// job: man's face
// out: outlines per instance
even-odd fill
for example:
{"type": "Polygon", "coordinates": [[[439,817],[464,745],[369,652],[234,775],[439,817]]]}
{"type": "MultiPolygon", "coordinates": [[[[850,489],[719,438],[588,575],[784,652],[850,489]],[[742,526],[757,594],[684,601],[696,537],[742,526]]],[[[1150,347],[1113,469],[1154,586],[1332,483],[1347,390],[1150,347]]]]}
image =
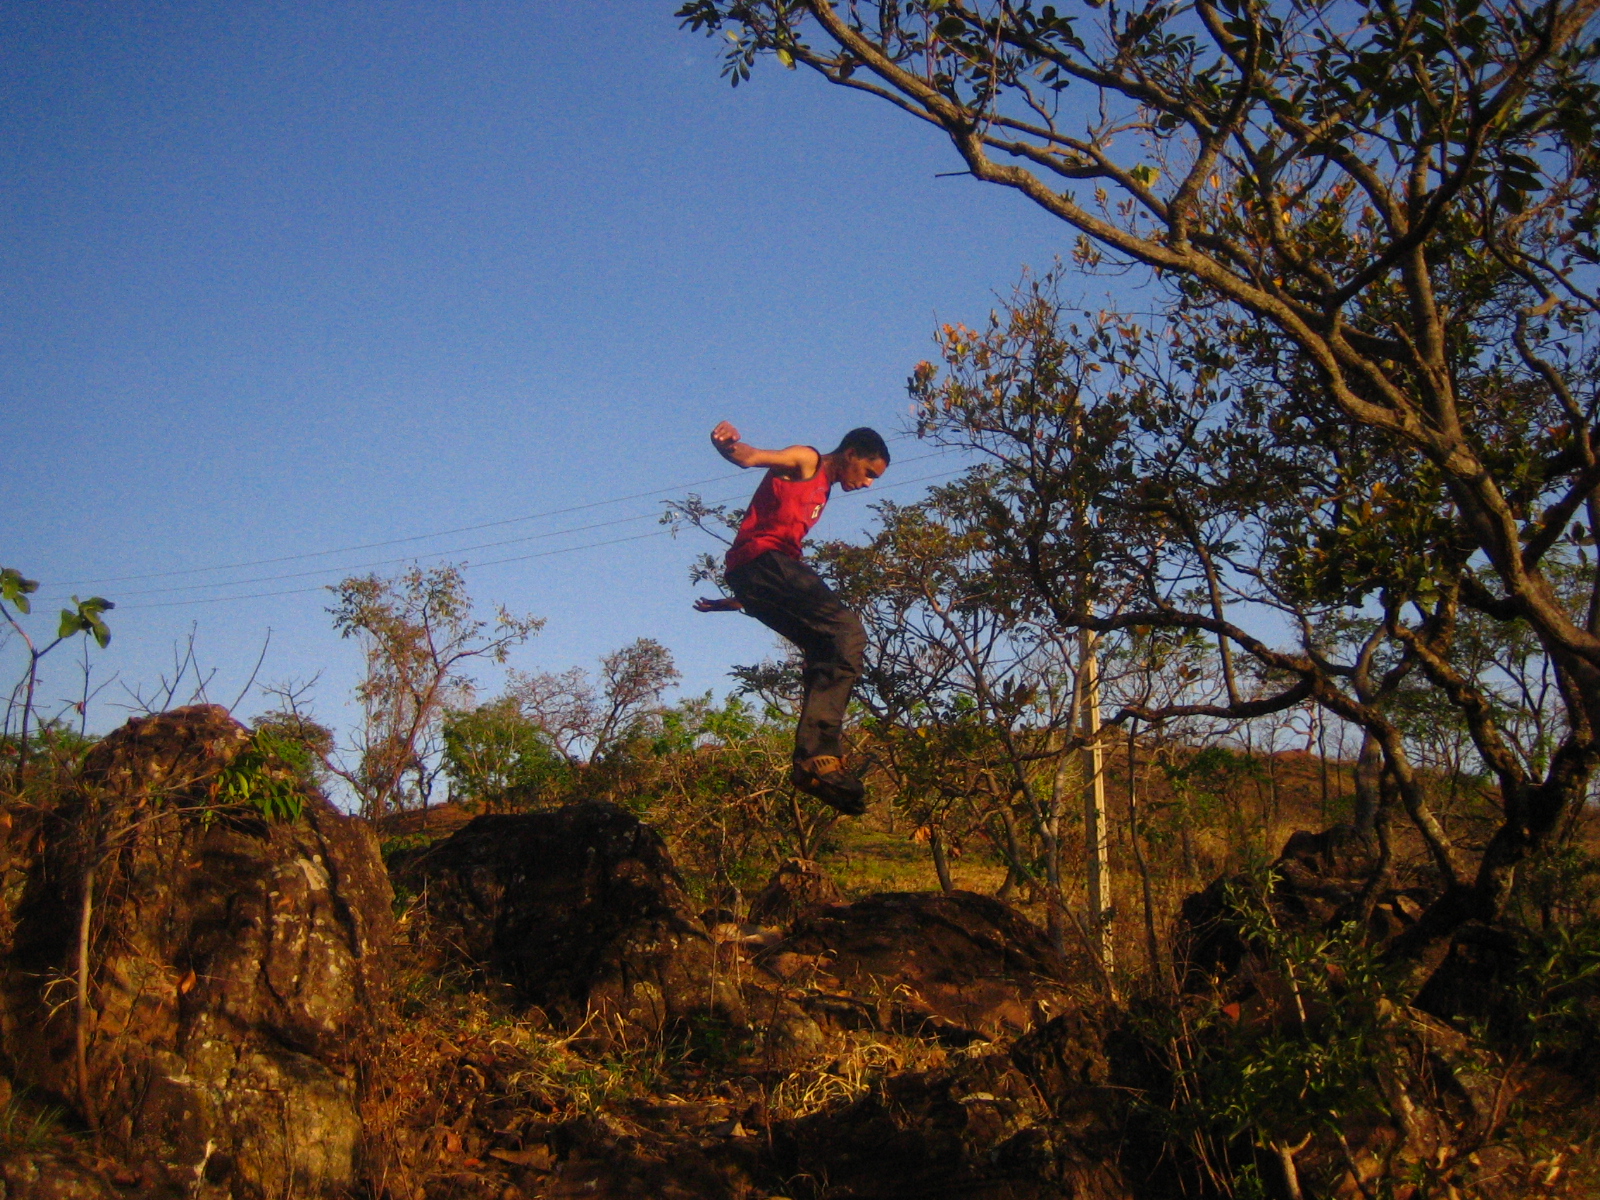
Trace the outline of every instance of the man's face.
{"type": "Polygon", "coordinates": [[[868,487],[885,472],[888,465],[886,461],[880,457],[866,458],[859,457],[854,451],[846,450],[844,458],[844,466],[839,482],[843,490],[849,492],[868,487]]]}

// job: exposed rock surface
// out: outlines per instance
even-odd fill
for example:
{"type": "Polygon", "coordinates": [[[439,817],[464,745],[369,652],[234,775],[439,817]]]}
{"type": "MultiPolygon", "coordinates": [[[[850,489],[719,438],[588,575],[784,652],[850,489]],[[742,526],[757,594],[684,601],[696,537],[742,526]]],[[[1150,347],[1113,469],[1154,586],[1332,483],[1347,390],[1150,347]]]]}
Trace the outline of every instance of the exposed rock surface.
{"type": "Polygon", "coordinates": [[[39,809],[18,805],[8,808],[0,807],[0,962],[9,961],[14,952],[18,918],[28,892],[29,880],[37,874],[44,846],[44,815],[39,809]]]}
{"type": "MultiPolygon", "coordinates": [[[[1517,979],[1535,949],[1528,931],[1509,925],[1498,926],[1480,922],[1468,922],[1455,931],[1444,957],[1416,998],[1418,1008],[1451,1021],[1485,1024],[1510,1035],[1525,1018],[1523,998],[1518,994],[1517,979]]],[[[1565,988],[1565,999],[1570,1011],[1600,1012],[1600,986],[1578,984],[1565,988]]],[[[1600,1059],[1600,1046],[1588,1047],[1590,1060],[1600,1059]]],[[[1595,1028],[1600,1029],[1600,1022],[1591,1016],[1595,1028]]]]}
{"type": "MultiPolygon", "coordinates": [[[[1376,844],[1345,824],[1315,833],[1300,830],[1292,834],[1270,869],[1276,878],[1268,898],[1275,919],[1284,930],[1321,928],[1358,916],[1364,891],[1378,863],[1376,844]]],[[[1223,876],[1185,899],[1181,908],[1181,937],[1186,946],[1190,986],[1198,987],[1209,977],[1232,975],[1250,950],[1238,929],[1234,893],[1249,884],[1242,876],[1223,876]]],[[[1388,886],[1373,897],[1368,923],[1374,937],[1381,942],[1396,936],[1414,923],[1432,897],[1426,888],[1388,886]]]]}
{"type": "Polygon", "coordinates": [[[961,891],[948,894],[884,892],[851,904],[815,910],[795,923],[788,936],[760,956],[759,965],[789,986],[809,1013],[821,1023],[837,1027],[892,1029],[962,1041],[1019,1034],[1046,1020],[1066,1004],[1067,968],[1043,933],[1009,907],[989,897],[961,891]]]}
{"type": "Polygon", "coordinates": [[[594,1016],[615,1017],[655,1031],[695,1013],[715,1012],[742,1023],[744,1010],[737,989],[721,974],[715,947],[698,919],[659,835],[625,810],[610,804],[584,803],[539,813],[482,815],[441,843],[391,860],[398,881],[425,901],[419,920],[422,936],[442,955],[512,984],[523,999],[572,1029],[594,1016]]]}
{"type": "MultiPolygon", "coordinates": [[[[1121,1200],[1136,1194],[1125,1181],[1123,1162],[1131,1158],[1143,1179],[1159,1164],[1126,1136],[1121,1120],[1130,1103],[1100,1047],[1101,1034],[1094,1015],[1053,1021],[1006,1049],[984,1046],[951,1052],[933,1069],[885,1073],[858,1097],[797,1118],[779,1119],[768,1114],[758,1088],[756,1098],[639,1101],[549,1126],[522,1124],[516,1150],[488,1150],[494,1176],[514,1179],[526,1195],[596,1197],[607,1200],[645,1196],[694,1200],[746,1200],[766,1196],[821,1196],[850,1200],[918,1200],[934,1196],[962,1200],[1121,1200]]],[[[499,1186],[486,1180],[479,1193],[456,1190],[449,1195],[496,1195],[499,1186]]],[[[1148,1190],[1150,1198],[1177,1193],[1148,1190]]]]}
{"type": "Polygon", "coordinates": [[[774,1128],[774,1156],[781,1175],[827,1179],[829,1195],[864,1200],[905,1200],[934,1195],[989,1200],[1120,1200],[1133,1194],[1118,1163],[1127,1147],[1118,1118],[1127,1105],[1121,1089],[1114,1088],[1098,1030],[1084,1020],[1060,1017],[1019,1041],[1012,1050],[969,1053],[945,1070],[891,1075],[856,1103],[774,1128]]]}
{"type": "Polygon", "coordinates": [[[332,1196],[356,1183],[361,1136],[356,1093],[356,1060],[384,982],[382,963],[391,928],[391,893],[371,831],[304,787],[304,816],[298,821],[266,820],[249,806],[218,807],[215,782],[248,744],[249,733],[218,706],[194,706],[131,722],[96,745],[86,760],[78,792],[47,817],[44,853],[17,908],[14,947],[3,969],[3,1029],[13,1077],[81,1108],[128,1158],[160,1168],[143,1192],[239,1198],[332,1196]],[[86,874],[93,868],[89,1006],[85,1012],[87,1105],[77,1076],[73,993],[86,874]]]}
{"type": "Polygon", "coordinates": [[[117,1194],[113,1187],[97,1173],[83,1166],[60,1158],[52,1154],[21,1151],[0,1156],[0,1196],[7,1200],[109,1200],[117,1194]]]}
{"type": "Polygon", "coordinates": [[[818,863],[803,859],[790,859],[782,863],[763,889],[750,903],[749,921],[764,926],[785,926],[814,909],[843,904],[844,896],[818,863]]]}

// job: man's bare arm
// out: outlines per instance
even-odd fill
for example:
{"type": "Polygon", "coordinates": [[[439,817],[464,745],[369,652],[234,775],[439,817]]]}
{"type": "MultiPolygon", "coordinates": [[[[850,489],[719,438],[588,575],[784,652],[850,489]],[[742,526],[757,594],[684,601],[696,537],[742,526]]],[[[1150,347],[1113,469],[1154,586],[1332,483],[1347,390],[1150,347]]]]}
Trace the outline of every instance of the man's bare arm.
{"type": "Polygon", "coordinates": [[[778,450],[760,449],[740,440],[738,430],[730,422],[722,421],[711,433],[711,440],[718,453],[727,460],[743,468],[764,467],[777,471],[789,478],[804,480],[812,478],[820,467],[821,456],[813,447],[797,445],[778,450]]]}

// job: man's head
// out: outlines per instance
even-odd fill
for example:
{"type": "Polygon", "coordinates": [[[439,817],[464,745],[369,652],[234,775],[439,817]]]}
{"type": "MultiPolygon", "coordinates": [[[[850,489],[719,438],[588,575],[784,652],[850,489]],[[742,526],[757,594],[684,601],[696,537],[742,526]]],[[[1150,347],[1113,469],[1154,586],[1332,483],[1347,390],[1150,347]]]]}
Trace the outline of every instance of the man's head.
{"type": "Polygon", "coordinates": [[[884,440],[873,428],[859,427],[848,432],[832,454],[842,463],[838,483],[844,491],[852,491],[867,487],[887,470],[891,456],[884,440]]]}

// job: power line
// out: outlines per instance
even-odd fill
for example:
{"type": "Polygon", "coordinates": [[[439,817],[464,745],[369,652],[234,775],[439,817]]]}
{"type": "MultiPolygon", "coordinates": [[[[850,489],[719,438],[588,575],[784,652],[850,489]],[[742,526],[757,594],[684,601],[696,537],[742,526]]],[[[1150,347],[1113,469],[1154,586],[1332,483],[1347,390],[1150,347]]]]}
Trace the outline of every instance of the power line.
{"type": "Polygon", "coordinates": [[[567,534],[589,531],[647,519],[658,515],[654,511],[598,523],[457,548],[341,566],[326,566],[305,571],[241,579],[180,585],[118,594],[125,597],[141,597],[212,588],[239,586],[324,575],[329,573],[356,571],[414,561],[420,558],[433,558],[557,537],[567,534]]]}
{"type": "Polygon", "coordinates": [[[450,529],[360,544],[334,549],[226,564],[115,577],[105,577],[63,582],[58,585],[64,587],[121,582],[129,582],[271,565],[370,549],[491,528],[577,512],[607,505],[626,502],[734,478],[738,472],[702,480],[560,509],[450,529]]]}
{"type": "MultiPolygon", "coordinates": [[[[379,548],[553,517],[660,495],[732,479],[742,474],[743,470],[633,494],[552,510],[448,529],[331,549],[233,563],[112,577],[98,577],[74,581],[61,581],[53,586],[75,587],[176,577],[210,572],[251,568],[379,548]]],[[[886,440],[892,443],[905,440],[915,435],[902,433],[886,440]]],[[[940,451],[904,461],[909,463],[946,452],[940,451]]],[[[460,551],[445,551],[440,553],[455,553],[460,551]]]]}
{"type": "MultiPolygon", "coordinates": [[[[658,512],[653,511],[577,527],[573,527],[490,542],[362,563],[322,567],[304,571],[211,582],[192,583],[120,593],[123,598],[136,598],[212,588],[242,586],[304,578],[335,572],[347,572],[392,565],[421,558],[433,558],[551,538],[625,524],[658,516],[658,512]]],[[[906,460],[907,464],[941,456],[941,451],[906,460]]],[[[922,478],[895,482],[887,487],[898,487],[926,481],[922,478]]],[[[716,499],[713,504],[727,503],[740,498],[743,493],[716,499]]],[[[41,601],[48,604],[65,602],[63,598],[41,601]]]]}
{"type": "MultiPolygon", "coordinates": [[[[118,612],[175,607],[258,599],[310,593],[326,590],[327,585],[313,585],[270,592],[228,596],[222,596],[118,606],[118,612]]],[[[669,536],[670,530],[661,530],[620,538],[476,563],[465,564],[463,570],[474,570],[479,568],[512,563],[660,537],[669,536]]],[[[880,492],[927,482],[948,477],[956,472],[945,472],[937,474],[898,482],[873,490],[880,492]]],[[[635,520],[656,514],[643,514],[639,517],[627,518],[583,528],[596,528],[621,523],[626,520],[635,520]]],[[[212,587],[237,586],[245,581],[191,586],[212,587]]],[[[328,568],[328,570],[347,570],[360,568],[328,568]]],[[[407,558],[387,561],[393,562],[414,560],[407,558]]],[[[567,530],[559,532],[577,532],[581,530],[567,530]]],[[[284,576],[278,578],[293,578],[298,576],[284,576]]],[[[511,544],[507,542],[490,544],[511,544]]],[[[306,574],[320,574],[320,571],[306,574]]]]}
{"type": "MultiPolygon", "coordinates": [[[[145,609],[185,606],[301,594],[326,590],[326,585],[313,585],[307,587],[297,588],[274,592],[174,601],[169,601],[119,607],[118,611],[135,611],[145,609]]],[[[663,530],[584,545],[563,548],[489,562],[468,565],[463,569],[469,569],[543,557],[658,537],[667,536],[670,531],[663,530]]]]}

